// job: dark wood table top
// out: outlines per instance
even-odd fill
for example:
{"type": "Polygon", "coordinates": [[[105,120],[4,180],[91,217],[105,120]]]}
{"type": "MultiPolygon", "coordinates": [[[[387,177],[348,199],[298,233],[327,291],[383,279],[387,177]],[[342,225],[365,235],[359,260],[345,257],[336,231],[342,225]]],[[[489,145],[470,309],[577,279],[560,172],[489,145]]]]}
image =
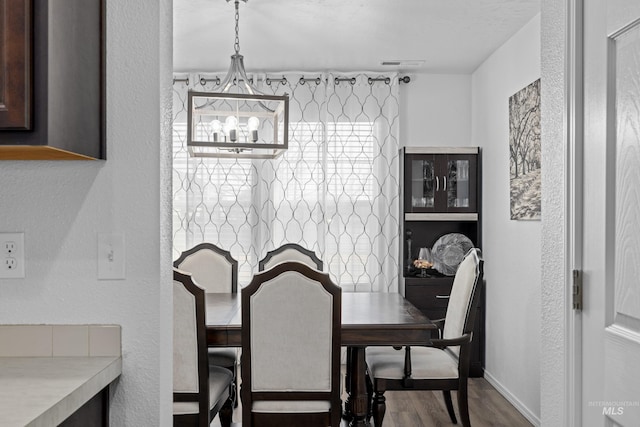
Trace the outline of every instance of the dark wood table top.
{"type": "MultiPolygon", "coordinates": [[[[423,345],[429,343],[431,331],[437,327],[414,306],[397,293],[364,293],[342,292],[342,326],[341,345],[346,346],[400,345],[423,345]]],[[[241,346],[241,318],[240,293],[236,294],[206,294],[206,303],[207,342],[209,346],[241,346]]]]}

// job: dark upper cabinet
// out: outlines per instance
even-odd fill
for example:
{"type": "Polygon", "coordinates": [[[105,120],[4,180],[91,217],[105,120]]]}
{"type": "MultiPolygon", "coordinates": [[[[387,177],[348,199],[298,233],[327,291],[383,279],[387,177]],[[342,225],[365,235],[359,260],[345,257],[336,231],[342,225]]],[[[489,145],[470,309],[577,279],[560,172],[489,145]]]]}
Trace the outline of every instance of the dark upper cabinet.
{"type": "Polygon", "coordinates": [[[0,0],[0,38],[10,36],[10,42],[0,44],[0,89],[0,115],[0,160],[105,159],[105,0],[0,0]],[[18,103],[4,110],[26,111],[18,126],[6,123],[2,117],[4,99],[18,103]],[[13,28],[20,24],[24,26],[24,33],[20,39],[21,30],[13,28]],[[23,47],[17,46],[12,40],[28,43],[23,47]]]}
{"type": "Polygon", "coordinates": [[[0,62],[0,129],[23,130],[30,130],[32,126],[32,69],[31,65],[32,57],[32,1],[20,0],[0,0],[0,62]]]}
{"type": "Polygon", "coordinates": [[[405,171],[404,194],[404,213],[474,213],[478,212],[477,201],[477,151],[472,152],[476,149],[460,149],[461,153],[450,154],[429,152],[428,148],[406,148],[404,162],[405,171]]]}

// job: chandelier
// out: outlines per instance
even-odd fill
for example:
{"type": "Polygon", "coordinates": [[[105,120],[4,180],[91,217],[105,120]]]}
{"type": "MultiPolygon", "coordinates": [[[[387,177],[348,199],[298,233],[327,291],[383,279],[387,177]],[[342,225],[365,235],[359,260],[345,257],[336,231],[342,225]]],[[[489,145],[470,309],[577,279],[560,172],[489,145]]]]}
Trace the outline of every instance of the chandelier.
{"type": "Polygon", "coordinates": [[[204,92],[188,91],[188,109],[187,144],[189,153],[193,157],[242,158],[271,159],[276,158],[288,148],[288,126],[289,98],[286,93],[282,96],[265,94],[254,87],[252,79],[247,78],[242,57],[239,52],[239,0],[233,0],[235,4],[235,39],[234,46],[235,52],[231,57],[231,63],[228,73],[219,86],[219,92],[204,92]]]}

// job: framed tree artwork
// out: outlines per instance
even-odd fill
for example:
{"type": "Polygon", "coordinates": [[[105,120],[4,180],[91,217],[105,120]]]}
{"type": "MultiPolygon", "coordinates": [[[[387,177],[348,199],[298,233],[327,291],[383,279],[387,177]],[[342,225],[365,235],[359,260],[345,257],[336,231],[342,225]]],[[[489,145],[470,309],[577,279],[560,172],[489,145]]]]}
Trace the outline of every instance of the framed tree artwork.
{"type": "Polygon", "coordinates": [[[510,162],[510,219],[515,220],[540,220],[541,214],[541,140],[540,117],[540,78],[513,95],[509,99],[509,140],[510,162]]]}

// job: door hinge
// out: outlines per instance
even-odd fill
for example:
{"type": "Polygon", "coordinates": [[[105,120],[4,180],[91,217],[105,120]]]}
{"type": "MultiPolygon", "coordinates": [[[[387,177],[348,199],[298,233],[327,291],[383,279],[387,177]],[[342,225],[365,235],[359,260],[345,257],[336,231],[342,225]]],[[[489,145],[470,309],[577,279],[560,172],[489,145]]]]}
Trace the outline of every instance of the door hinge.
{"type": "Polygon", "coordinates": [[[583,307],[583,289],[582,272],[579,270],[573,270],[573,282],[572,286],[573,306],[573,310],[581,311],[583,307]]]}

